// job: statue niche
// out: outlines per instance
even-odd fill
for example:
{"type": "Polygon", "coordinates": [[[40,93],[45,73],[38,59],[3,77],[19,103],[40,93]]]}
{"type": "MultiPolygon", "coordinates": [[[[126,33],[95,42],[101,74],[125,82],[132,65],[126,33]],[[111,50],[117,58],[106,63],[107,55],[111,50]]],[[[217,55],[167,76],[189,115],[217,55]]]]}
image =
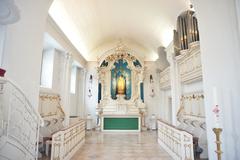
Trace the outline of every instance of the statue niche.
{"type": "Polygon", "coordinates": [[[117,94],[121,95],[125,95],[126,91],[126,81],[124,77],[123,76],[122,74],[118,79],[117,84],[117,94]]]}
{"type": "Polygon", "coordinates": [[[127,100],[131,99],[131,71],[128,67],[128,65],[127,61],[123,59],[120,59],[116,61],[115,60],[114,67],[111,71],[111,95],[112,99],[117,99],[117,95],[124,95],[124,98],[127,100]]]}

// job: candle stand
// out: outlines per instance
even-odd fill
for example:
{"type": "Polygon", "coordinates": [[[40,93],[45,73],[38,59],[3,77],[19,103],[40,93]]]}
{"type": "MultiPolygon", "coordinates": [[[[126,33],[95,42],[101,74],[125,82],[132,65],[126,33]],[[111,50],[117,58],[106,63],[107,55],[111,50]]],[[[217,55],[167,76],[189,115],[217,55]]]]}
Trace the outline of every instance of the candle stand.
{"type": "Polygon", "coordinates": [[[220,138],[220,137],[222,130],[222,128],[213,128],[213,132],[215,133],[216,137],[216,141],[215,141],[217,148],[217,150],[215,151],[217,154],[217,159],[220,160],[221,160],[221,156],[223,152],[222,153],[221,146],[222,141],[221,143],[220,138]]]}

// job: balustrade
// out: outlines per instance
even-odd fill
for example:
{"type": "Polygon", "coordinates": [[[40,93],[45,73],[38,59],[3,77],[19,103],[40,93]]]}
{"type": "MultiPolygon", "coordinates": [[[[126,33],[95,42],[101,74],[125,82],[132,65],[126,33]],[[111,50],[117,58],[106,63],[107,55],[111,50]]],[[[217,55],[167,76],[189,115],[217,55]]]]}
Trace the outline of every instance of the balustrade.
{"type": "Polygon", "coordinates": [[[21,159],[28,160],[37,159],[38,149],[39,128],[43,121],[40,115],[31,104],[24,94],[20,88],[10,81],[4,78],[0,78],[0,119],[1,123],[0,128],[0,159],[11,159],[9,160],[21,159]]]}
{"type": "Polygon", "coordinates": [[[176,160],[194,160],[193,143],[193,136],[187,132],[179,129],[160,120],[158,120],[158,141],[161,146],[176,160]]]}
{"type": "Polygon", "coordinates": [[[84,120],[80,120],[80,121],[69,127],[61,130],[57,132],[52,135],[52,143],[51,156],[51,160],[67,160],[71,158],[81,146],[84,143],[85,139],[85,122],[84,120]]]}

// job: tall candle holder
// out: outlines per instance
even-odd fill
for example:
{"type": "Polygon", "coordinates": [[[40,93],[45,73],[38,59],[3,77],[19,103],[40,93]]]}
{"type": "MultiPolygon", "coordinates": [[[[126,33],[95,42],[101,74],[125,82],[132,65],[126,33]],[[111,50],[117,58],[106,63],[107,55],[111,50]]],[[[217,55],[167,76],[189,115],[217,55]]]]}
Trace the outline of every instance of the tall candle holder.
{"type": "Polygon", "coordinates": [[[221,131],[222,133],[222,128],[213,128],[213,132],[215,133],[216,137],[216,141],[215,141],[217,148],[217,150],[215,151],[217,154],[217,159],[220,160],[221,160],[221,156],[223,152],[222,153],[221,147],[221,143],[222,143],[220,139],[221,131]]]}
{"type": "Polygon", "coordinates": [[[215,141],[217,149],[215,151],[217,154],[217,159],[220,160],[221,160],[221,156],[223,152],[222,153],[221,147],[221,143],[222,143],[220,139],[220,137],[222,130],[220,123],[220,106],[217,104],[219,104],[218,100],[217,89],[215,86],[213,89],[213,94],[214,106],[213,111],[215,120],[214,129],[213,127],[213,132],[214,132],[216,137],[216,141],[215,141]]]}

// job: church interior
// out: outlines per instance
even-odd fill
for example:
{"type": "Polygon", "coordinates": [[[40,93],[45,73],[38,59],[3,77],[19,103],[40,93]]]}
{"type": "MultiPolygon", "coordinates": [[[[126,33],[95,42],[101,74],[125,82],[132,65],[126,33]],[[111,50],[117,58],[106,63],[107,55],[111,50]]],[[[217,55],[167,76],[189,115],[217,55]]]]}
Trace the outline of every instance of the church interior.
{"type": "Polygon", "coordinates": [[[240,102],[240,0],[104,0],[0,0],[0,160],[137,160],[239,160],[240,132],[238,124],[240,118],[238,114],[240,102]]]}

